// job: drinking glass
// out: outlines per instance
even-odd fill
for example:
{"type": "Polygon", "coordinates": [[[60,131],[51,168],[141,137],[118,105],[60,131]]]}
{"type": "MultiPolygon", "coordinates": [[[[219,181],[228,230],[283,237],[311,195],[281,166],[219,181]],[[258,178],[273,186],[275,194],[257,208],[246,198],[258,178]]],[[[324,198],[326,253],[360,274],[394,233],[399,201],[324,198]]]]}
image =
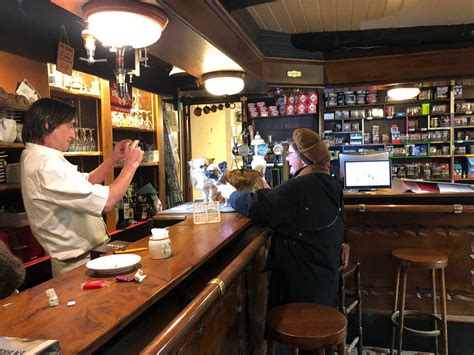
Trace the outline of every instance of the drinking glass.
{"type": "Polygon", "coordinates": [[[95,129],[91,128],[90,131],[90,150],[93,151],[97,151],[98,149],[95,138],[95,129]]]}

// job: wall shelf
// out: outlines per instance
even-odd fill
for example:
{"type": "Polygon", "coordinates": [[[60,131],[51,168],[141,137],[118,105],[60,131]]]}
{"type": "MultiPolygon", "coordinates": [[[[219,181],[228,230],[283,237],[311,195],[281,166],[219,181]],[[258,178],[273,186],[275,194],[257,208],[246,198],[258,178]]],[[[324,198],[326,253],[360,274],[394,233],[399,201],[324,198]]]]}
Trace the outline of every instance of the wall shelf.
{"type": "Polygon", "coordinates": [[[24,143],[14,143],[0,142],[0,149],[22,149],[26,146],[25,145],[24,143]]]}
{"type": "Polygon", "coordinates": [[[17,190],[21,189],[21,185],[19,183],[15,184],[4,183],[0,183],[0,192],[9,191],[17,190]]]}
{"type": "Polygon", "coordinates": [[[66,157],[76,157],[93,156],[102,156],[102,152],[96,151],[89,151],[87,152],[65,152],[62,154],[66,157]]]}
{"type": "Polygon", "coordinates": [[[112,127],[114,130],[123,131],[140,132],[149,133],[154,133],[157,132],[153,129],[147,129],[134,127],[116,126],[112,126],[112,127]]]}
{"type": "Polygon", "coordinates": [[[49,86],[51,92],[60,93],[77,96],[87,97],[90,98],[99,99],[100,101],[100,94],[92,94],[92,93],[81,90],[70,89],[61,87],[53,86],[49,86]]]}

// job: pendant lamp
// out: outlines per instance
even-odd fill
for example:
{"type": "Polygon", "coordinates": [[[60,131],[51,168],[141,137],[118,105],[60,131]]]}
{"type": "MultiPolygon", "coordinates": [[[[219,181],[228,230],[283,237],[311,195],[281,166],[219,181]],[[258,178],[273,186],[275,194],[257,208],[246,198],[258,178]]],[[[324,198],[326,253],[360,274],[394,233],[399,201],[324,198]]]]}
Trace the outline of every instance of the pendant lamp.
{"type": "Polygon", "coordinates": [[[244,82],[245,72],[237,71],[216,71],[203,74],[202,77],[206,89],[210,94],[218,96],[225,95],[231,95],[236,94],[242,91],[244,87],[244,82]]]}
{"type": "Polygon", "coordinates": [[[150,4],[137,1],[104,0],[96,1],[87,2],[83,7],[83,12],[88,23],[88,27],[94,37],[100,41],[105,47],[118,48],[129,46],[135,48],[141,48],[149,46],[157,41],[160,37],[168,22],[167,14],[159,8],[150,4]]]}

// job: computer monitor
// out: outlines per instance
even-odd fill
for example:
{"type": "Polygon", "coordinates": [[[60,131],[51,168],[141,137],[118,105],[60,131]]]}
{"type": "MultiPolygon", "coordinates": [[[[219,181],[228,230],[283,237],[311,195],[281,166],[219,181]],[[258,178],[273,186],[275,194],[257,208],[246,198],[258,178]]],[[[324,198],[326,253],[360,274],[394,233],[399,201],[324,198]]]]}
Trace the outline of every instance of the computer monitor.
{"type": "Polygon", "coordinates": [[[381,188],[390,188],[392,183],[392,179],[391,160],[379,160],[367,161],[361,160],[363,161],[345,161],[344,166],[345,171],[344,180],[344,185],[345,189],[370,190],[381,188]]]}
{"type": "Polygon", "coordinates": [[[339,153],[339,173],[338,180],[344,180],[345,162],[348,161],[366,161],[385,160],[389,160],[389,152],[385,151],[375,151],[371,152],[367,152],[361,153],[357,152],[349,153],[339,153]]]}

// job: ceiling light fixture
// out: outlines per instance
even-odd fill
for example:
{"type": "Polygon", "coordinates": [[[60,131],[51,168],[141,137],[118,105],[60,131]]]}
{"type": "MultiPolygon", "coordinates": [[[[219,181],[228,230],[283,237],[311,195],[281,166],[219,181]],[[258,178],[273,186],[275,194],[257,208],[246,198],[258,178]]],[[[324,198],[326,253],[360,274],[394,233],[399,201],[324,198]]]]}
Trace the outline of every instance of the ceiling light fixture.
{"type": "Polygon", "coordinates": [[[216,96],[225,95],[231,95],[236,94],[242,91],[244,87],[244,82],[245,72],[228,70],[226,71],[217,71],[206,73],[202,75],[202,79],[204,82],[206,90],[211,94],[216,96]]]}
{"type": "Polygon", "coordinates": [[[397,88],[389,89],[387,93],[389,98],[392,100],[399,101],[412,99],[417,96],[420,92],[420,89],[415,87],[401,87],[397,88]]]}
{"type": "Polygon", "coordinates": [[[160,37],[168,22],[167,16],[165,12],[153,5],[136,1],[111,0],[109,1],[90,1],[83,6],[85,17],[88,22],[90,31],[94,37],[100,41],[106,47],[118,48],[129,46],[136,48],[141,48],[149,46],[157,41],[160,37]]]}

